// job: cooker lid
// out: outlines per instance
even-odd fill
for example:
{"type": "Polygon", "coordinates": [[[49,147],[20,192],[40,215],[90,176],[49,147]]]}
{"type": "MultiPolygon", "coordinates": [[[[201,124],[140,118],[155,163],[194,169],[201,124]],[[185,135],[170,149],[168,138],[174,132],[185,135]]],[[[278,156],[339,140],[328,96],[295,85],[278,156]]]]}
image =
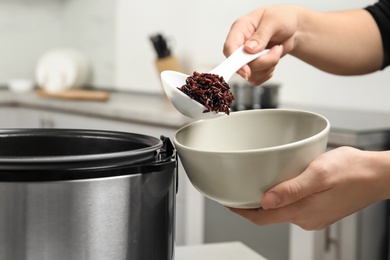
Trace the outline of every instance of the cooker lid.
{"type": "Polygon", "coordinates": [[[0,180],[6,179],[7,175],[15,177],[18,172],[28,172],[51,171],[55,174],[63,174],[64,171],[88,171],[106,169],[121,166],[126,166],[150,162],[154,160],[163,144],[160,139],[146,135],[131,133],[110,131],[94,130],[62,129],[4,129],[0,131],[0,180]]]}

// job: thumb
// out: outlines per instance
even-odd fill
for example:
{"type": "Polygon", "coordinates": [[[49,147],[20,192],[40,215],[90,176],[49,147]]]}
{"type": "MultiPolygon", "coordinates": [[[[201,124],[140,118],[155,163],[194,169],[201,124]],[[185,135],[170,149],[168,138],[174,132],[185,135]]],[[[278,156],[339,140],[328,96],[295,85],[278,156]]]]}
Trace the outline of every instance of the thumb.
{"type": "Polygon", "coordinates": [[[266,192],[261,202],[263,209],[270,209],[277,208],[288,205],[304,198],[318,191],[318,179],[317,181],[313,178],[313,174],[308,174],[308,172],[304,172],[296,178],[283,182],[273,187],[266,192]]]}
{"type": "MultiPolygon", "coordinates": [[[[251,23],[252,28],[254,28],[253,32],[247,39],[244,44],[244,50],[250,53],[256,53],[261,51],[268,47],[271,48],[270,41],[278,34],[280,34],[280,29],[285,25],[281,24],[282,21],[275,20],[274,13],[267,11],[267,8],[260,8],[248,14],[248,19],[251,23]]],[[[280,45],[284,42],[282,41],[278,42],[274,42],[273,46],[274,45],[280,45]]]]}
{"type": "Polygon", "coordinates": [[[262,22],[253,34],[248,38],[244,44],[244,50],[250,53],[256,53],[261,51],[265,49],[268,45],[273,35],[274,34],[273,29],[268,23],[269,22],[262,22]]]}

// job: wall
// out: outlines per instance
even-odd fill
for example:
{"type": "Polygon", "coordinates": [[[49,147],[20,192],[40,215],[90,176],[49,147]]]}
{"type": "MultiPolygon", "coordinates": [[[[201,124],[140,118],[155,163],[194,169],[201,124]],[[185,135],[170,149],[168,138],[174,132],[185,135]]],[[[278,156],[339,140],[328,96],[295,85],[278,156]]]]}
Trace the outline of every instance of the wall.
{"type": "Polygon", "coordinates": [[[0,0],[0,85],[5,85],[9,79],[22,78],[34,79],[36,63],[44,52],[50,49],[64,47],[77,49],[85,54],[93,67],[93,76],[90,83],[100,86],[112,86],[114,79],[114,39],[115,31],[114,24],[116,3],[111,1],[103,0],[0,0]]]}
{"type": "MultiPolygon", "coordinates": [[[[375,0],[349,0],[345,1],[331,0],[326,1],[282,0],[249,1],[199,0],[193,2],[177,0],[152,0],[138,1],[118,0],[117,20],[116,61],[117,66],[115,77],[116,86],[120,89],[133,89],[141,91],[156,92],[161,91],[159,79],[154,66],[155,54],[148,37],[157,32],[161,32],[171,39],[175,55],[179,58],[188,73],[201,68],[213,66],[223,60],[222,49],[225,38],[232,23],[239,17],[260,6],[293,3],[320,10],[336,10],[346,8],[360,8],[368,5],[375,0]]],[[[286,56],[280,63],[275,72],[273,80],[282,84],[281,99],[284,102],[318,105],[377,110],[390,110],[390,103],[387,98],[390,94],[390,89],[387,82],[390,75],[390,69],[367,76],[347,77],[333,76],[313,68],[290,56],[286,56]]]]}
{"type": "MultiPolygon", "coordinates": [[[[347,8],[357,8],[371,4],[374,0],[339,1],[335,0],[324,1],[284,0],[245,1],[234,0],[230,1],[216,0],[211,1],[199,0],[193,2],[176,0],[147,0],[141,1],[119,0],[115,1],[101,0],[1,0],[0,4],[0,85],[5,85],[10,78],[34,78],[35,65],[41,55],[49,49],[61,47],[75,48],[85,53],[93,68],[91,83],[95,87],[121,90],[160,93],[162,90],[154,62],[156,57],[149,36],[158,32],[162,33],[170,39],[174,52],[188,73],[193,71],[211,67],[223,60],[222,47],[226,36],[232,23],[239,17],[260,6],[286,4],[298,4],[319,10],[333,10],[347,8]]],[[[287,55],[279,64],[272,80],[282,84],[280,99],[284,102],[376,110],[390,110],[390,102],[386,99],[390,92],[385,80],[389,78],[390,69],[365,76],[349,77],[342,77],[330,75],[317,70],[287,55]]]]}

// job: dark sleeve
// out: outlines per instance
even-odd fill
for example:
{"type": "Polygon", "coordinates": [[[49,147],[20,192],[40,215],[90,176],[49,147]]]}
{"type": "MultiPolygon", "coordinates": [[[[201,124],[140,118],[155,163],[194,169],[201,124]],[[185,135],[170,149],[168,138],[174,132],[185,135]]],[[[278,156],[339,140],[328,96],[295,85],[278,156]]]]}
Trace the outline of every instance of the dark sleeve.
{"type": "Polygon", "coordinates": [[[380,1],[373,5],[366,7],[365,9],[372,15],[378,26],[381,34],[382,39],[382,43],[384,50],[384,54],[382,68],[383,69],[389,65],[390,65],[390,0],[380,0],[380,1]]]}

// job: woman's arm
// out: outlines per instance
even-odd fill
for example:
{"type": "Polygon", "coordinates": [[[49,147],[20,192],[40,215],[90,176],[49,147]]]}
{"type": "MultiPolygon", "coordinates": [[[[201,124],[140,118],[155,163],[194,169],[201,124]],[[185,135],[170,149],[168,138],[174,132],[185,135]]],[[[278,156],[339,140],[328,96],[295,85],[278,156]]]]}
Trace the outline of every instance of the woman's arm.
{"type": "Polygon", "coordinates": [[[383,50],[380,32],[376,23],[370,13],[363,9],[335,12],[320,12],[297,6],[279,6],[258,9],[239,19],[232,26],[224,45],[224,52],[227,57],[241,45],[245,45],[245,50],[251,53],[257,52],[267,48],[272,48],[270,53],[252,62],[241,69],[238,73],[256,85],[263,82],[271,77],[275,66],[283,55],[290,54],[320,69],[334,74],[345,75],[353,75],[369,73],[381,68],[383,60],[383,50]]]}
{"type": "Polygon", "coordinates": [[[292,55],[320,69],[334,74],[345,75],[357,75],[369,73],[380,69],[383,61],[383,50],[380,32],[376,23],[372,16],[365,10],[361,9],[336,12],[316,12],[301,8],[298,20],[298,29],[296,32],[296,43],[294,47],[291,51],[292,55]]]}

